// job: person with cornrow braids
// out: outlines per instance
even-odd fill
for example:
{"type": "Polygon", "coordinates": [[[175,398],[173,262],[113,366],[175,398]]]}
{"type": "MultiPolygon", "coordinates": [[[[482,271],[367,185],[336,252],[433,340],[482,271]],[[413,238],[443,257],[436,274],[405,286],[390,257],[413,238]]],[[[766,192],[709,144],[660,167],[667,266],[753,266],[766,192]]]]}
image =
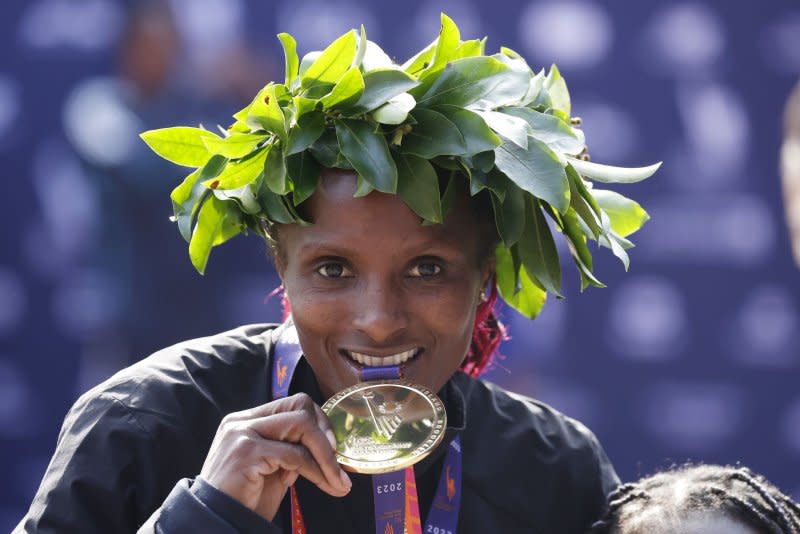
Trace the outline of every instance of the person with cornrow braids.
{"type": "Polygon", "coordinates": [[[609,250],[628,266],[629,237],[649,218],[638,203],[596,184],[637,182],[651,176],[659,167],[619,168],[588,161],[584,135],[572,113],[567,85],[556,67],[536,72],[512,49],[486,56],[484,39],[462,40],[456,24],[443,14],[438,38],[400,66],[359,30],[346,32],[322,51],[299,57],[292,36],[279,34],[285,56],[285,80],[268,83],[220,134],[202,128],[174,127],[145,132],[142,139],[160,156],[193,169],[171,194],[174,217],[196,270],[204,273],[212,248],[248,231],[265,239],[285,292],[287,316],[282,324],[257,324],[168,347],[138,362],[82,396],[68,414],[52,460],[29,511],[14,532],[366,534],[470,534],[501,533],[582,534],[604,512],[606,495],[620,482],[600,443],[588,428],[539,401],[508,392],[481,379],[505,333],[494,307],[498,298],[531,319],[539,313],[548,295],[561,296],[561,262],[551,227],[564,239],[582,286],[604,287],[592,270],[591,242],[609,250]]]}
{"type": "Polygon", "coordinates": [[[593,525],[588,534],[800,534],[800,506],[762,476],[754,473],[745,467],[713,465],[687,465],[641,479],[637,482],[624,484],[609,495],[607,512],[604,517],[593,525]]]}

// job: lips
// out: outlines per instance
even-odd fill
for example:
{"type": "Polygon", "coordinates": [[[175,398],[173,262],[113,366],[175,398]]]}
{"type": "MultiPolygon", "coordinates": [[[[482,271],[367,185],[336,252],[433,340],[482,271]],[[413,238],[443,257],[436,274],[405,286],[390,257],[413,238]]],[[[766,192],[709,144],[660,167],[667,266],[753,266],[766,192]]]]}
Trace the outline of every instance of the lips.
{"type": "Polygon", "coordinates": [[[405,363],[423,351],[421,348],[414,348],[405,351],[387,355],[378,356],[354,351],[345,350],[341,351],[350,359],[366,367],[388,366],[395,365],[400,365],[405,363]]]}

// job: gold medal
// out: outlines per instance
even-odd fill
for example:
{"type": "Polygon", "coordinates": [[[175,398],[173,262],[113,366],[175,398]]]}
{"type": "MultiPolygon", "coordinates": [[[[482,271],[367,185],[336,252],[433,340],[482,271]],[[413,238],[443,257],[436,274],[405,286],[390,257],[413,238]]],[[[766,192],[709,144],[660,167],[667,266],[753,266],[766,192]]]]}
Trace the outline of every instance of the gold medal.
{"type": "Polygon", "coordinates": [[[413,465],[427,456],[443,439],[446,426],[446,413],[442,401],[427,388],[404,380],[380,380],[357,384],[334,395],[321,407],[331,422],[337,441],[336,459],[346,471],[368,474],[375,474],[399,470],[413,465]]]}

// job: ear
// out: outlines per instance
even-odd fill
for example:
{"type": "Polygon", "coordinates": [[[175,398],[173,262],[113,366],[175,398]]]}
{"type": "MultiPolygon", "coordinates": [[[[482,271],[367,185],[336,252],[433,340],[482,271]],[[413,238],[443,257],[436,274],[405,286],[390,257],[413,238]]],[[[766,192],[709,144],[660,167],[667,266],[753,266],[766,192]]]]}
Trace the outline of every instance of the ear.
{"type": "Polygon", "coordinates": [[[486,291],[489,285],[495,277],[496,273],[496,260],[493,252],[485,261],[481,271],[481,294],[485,294],[486,291]]]}

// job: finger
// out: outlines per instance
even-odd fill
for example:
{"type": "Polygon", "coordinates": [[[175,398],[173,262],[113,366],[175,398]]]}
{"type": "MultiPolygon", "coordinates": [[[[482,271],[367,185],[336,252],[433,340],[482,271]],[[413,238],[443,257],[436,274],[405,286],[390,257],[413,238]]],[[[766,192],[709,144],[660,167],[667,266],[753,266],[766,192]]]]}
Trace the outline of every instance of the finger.
{"type": "Polygon", "coordinates": [[[320,429],[322,429],[330,444],[334,452],[334,460],[336,463],[338,470],[338,474],[340,481],[345,487],[350,488],[352,487],[352,482],[349,476],[342,468],[336,459],[336,454],[337,444],[336,437],[329,419],[323,410],[319,406],[315,404],[314,407],[317,419],[317,423],[320,429]]]}
{"type": "Polygon", "coordinates": [[[287,487],[293,485],[296,481],[299,476],[299,472],[295,470],[282,470],[280,477],[282,483],[287,487]]]}
{"type": "Polygon", "coordinates": [[[279,480],[287,486],[293,484],[299,474],[327,493],[333,496],[343,496],[350,490],[339,485],[331,485],[326,479],[319,466],[305,447],[297,444],[275,441],[269,441],[259,438],[261,443],[258,453],[260,454],[260,465],[262,465],[262,475],[269,475],[278,470],[282,471],[278,476],[279,480]]]}
{"type": "Polygon", "coordinates": [[[316,463],[320,468],[329,485],[349,491],[351,484],[350,480],[337,463],[333,449],[328,438],[320,428],[315,413],[304,411],[285,412],[247,422],[250,427],[265,439],[302,444],[310,453],[316,463]]]}
{"type": "Polygon", "coordinates": [[[311,412],[316,404],[310,396],[304,393],[299,393],[294,395],[275,400],[258,406],[237,412],[230,413],[225,418],[231,421],[241,421],[264,417],[274,414],[302,409],[307,409],[311,412]]]}
{"type": "Polygon", "coordinates": [[[318,427],[322,430],[330,443],[332,448],[336,451],[337,444],[334,431],[330,422],[327,416],[319,406],[315,404],[314,409],[318,427]]]}

